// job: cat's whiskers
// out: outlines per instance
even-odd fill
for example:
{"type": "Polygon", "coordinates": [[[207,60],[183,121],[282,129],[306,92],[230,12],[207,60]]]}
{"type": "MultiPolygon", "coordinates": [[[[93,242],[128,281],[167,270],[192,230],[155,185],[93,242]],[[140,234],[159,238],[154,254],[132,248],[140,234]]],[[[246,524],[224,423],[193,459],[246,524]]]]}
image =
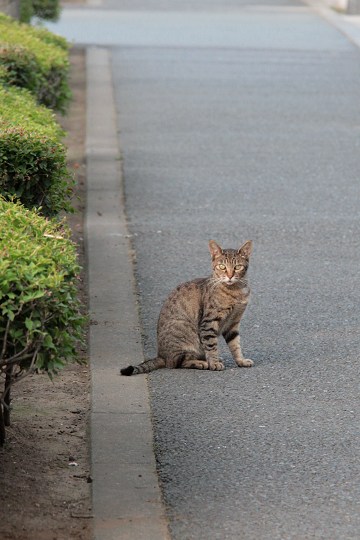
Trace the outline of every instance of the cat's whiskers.
{"type": "Polygon", "coordinates": [[[212,291],[221,285],[222,281],[221,278],[215,277],[211,277],[209,280],[210,288],[212,291]]]}
{"type": "Polygon", "coordinates": [[[221,277],[214,276],[209,279],[211,290],[213,290],[218,287],[222,284],[230,284],[232,285],[237,284],[241,286],[243,288],[248,287],[248,282],[247,278],[243,277],[242,278],[236,277],[235,278],[230,280],[226,277],[225,276],[221,277]]]}

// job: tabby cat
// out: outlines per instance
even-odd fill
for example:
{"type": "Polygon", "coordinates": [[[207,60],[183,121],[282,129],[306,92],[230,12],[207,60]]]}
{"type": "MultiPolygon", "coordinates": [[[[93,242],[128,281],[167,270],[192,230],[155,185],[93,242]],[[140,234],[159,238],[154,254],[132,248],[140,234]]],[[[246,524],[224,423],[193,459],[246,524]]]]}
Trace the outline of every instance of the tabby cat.
{"type": "Polygon", "coordinates": [[[121,375],[130,375],[149,372],[161,368],[192,368],[219,371],[224,369],[224,365],[220,360],[218,354],[218,338],[221,334],[227,343],[237,365],[243,367],[252,367],[253,361],[243,357],[240,345],[239,324],[248,302],[250,293],[246,276],[253,244],[249,240],[239,249],[223,249],[212,239],[209,244],[212,261],[212,275],[206,278],[198,278],[180,285],[169,295],[160,312],[157,329],[158,354],[156,358],[147,360],[136,366],[131,366],[121,369],[121,375]]]}

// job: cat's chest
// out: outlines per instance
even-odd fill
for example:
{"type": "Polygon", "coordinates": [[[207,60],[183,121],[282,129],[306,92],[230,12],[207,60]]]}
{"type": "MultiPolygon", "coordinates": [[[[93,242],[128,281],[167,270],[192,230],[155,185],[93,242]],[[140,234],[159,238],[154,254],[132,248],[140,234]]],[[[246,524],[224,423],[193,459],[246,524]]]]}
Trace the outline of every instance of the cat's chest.
{"type": "Polygon", "coordinates": [[[235,319],[243,313],[247,303],[247,298],[245,298],[240,295],[217,295],[219,296],[214,296],[208,299],[207,305],[205,306],[204,313],[207,317],[215,319],[222,325],[226,324],[230,320],[235,319]]]}

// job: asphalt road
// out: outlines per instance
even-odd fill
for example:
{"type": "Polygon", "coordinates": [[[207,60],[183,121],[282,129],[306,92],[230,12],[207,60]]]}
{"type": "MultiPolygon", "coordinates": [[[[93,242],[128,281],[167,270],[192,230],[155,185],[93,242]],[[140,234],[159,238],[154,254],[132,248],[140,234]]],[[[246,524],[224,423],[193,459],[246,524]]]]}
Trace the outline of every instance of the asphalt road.
{"type": "Polygon", "coordinates": [[[156,321],[162,301],[176,284],[209,273],[208,240],[212,238],[226,247],[235,247],[252,238],[255,248],[250,271],[253,296],[241,326],[244,353],[256,362],[252,370],[235,368],[225,347],[222,351],[227,368],[225,372],[160,370],[149,377],[159,475],[174,540],[263,540],[312,539],[348,540],[360,538],[359,487],[359,366],[360,290],[359,286],[360,106],[360,52],[347,38],[301,2],[281,1],[140,1],[106,1],[97,16],[82,14],[86,29],[82,41],[111,44],[125,185],[126,209],[136,255],[136,267],[145,353],[154,356],[156,321]]]}
{"type": "MultiPolygon", "coordinates": [[[[242,326],[244,350],[256,362],[252,370],[237,369],[224,349],[227,370],[221,374],[191,371],[158,371],[150,376],[156,454],[173,539],[288,539],[323,538],[343,540],[359,538],[359,419],[358,368],[360,313],[359,271],[360,53],[344,36],[298,2],[267,2],[267,7],[235,9],[230,17],[239,24],[237,40],[217,32],[212,2],[202,2],[206,23],[186,46],[174,30],[167,47],[160,22],[159,46],[113,49],[113,63],[126,191],[126,206],[136,252],[138,282],[146,355],[154,355],[156,320],[162,300],[177,283],[209,273],[208,239],[213,238],[226,247],[235,247],[250,237],[256,247],[251,266],[253,298],[242,326]],[[218,42],[209,46],[213,34],[218,42]]],[[[199,22],[199,11],[186,14],[190,26],[199,22]]]]}

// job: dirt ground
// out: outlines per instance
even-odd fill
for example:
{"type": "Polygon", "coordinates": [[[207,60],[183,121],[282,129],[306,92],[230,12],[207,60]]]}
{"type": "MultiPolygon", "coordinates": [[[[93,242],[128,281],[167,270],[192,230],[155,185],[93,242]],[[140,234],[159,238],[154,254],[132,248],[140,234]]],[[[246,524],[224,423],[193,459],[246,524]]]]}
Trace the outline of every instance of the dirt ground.
{"type": "MultiPolygon", "coordinates": [[[[88,540],[92,537],[91,500],[91,488],[88,423],[90,404],[90,375],[88,365],[70,365],[51,382],[47,376],[43,374],[29,376],[12,389],[12,399],[11,427],[7,428],[7,440],[0,452],[0,540],[88,540]]],[[[71,54],[71,84],[73,92],[73,100],[67,116],[59,119],[68,134],[65,143],[68,147],[69,166],[74,170],[77,182],[77,197],[74,202],[77,212],[68,219],[78,246],[80,262],[84,264],[83,221],[85,183],[85,159],[84,152],[85,130],[85,52],[74,48],[71,54]]],[[[86,307],[85,273],[82,277],[81,294],[86,307]]],[[[79,356],[86,361],[86,350],[79,350],[79,356]]]]}

